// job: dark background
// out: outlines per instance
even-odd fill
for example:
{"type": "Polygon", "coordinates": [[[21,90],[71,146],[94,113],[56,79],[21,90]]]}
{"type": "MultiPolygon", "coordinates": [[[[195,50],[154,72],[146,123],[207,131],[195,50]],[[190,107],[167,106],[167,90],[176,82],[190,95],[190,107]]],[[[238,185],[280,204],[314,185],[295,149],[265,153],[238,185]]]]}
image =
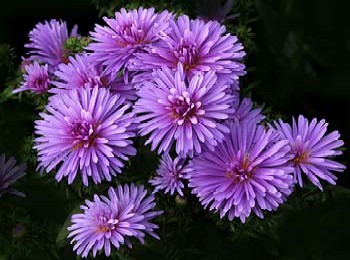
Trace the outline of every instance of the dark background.
{"type": "MultiPolygon", "coordinates": [[[[349,5],[347,1],[311,0],[287,0],[283,1],[268,0],[264,1],[235,1],[236,6],[243,2],[239,10],[249,11],[252,43],[245,39],[248,55],[245,62],[248,68],[248,74],[242,80],[242,87],[251,90],[253,99],[260,104],[265,104],[266,111],[273,117],[280,116],[289,121],[292,115],[296,116],[302,114],[309,118],[327,119],[330,130],[339,130],[345,143],[345,153],[340,159],[349,169],[350,119],[350,24],[349,5]]],[[[187,233],[180,228],[177,233],[171,234],[171,223],[167,234],[160,236],[168,248],[152,247],[154,248],[136,247],[133,256],[137,259],[176,259],[162,251],[179,252],[179,259],[343,259],[350,259],[350,179],[348,170],[339,175],[339,185],[335,187],[327,186],[324,193],[308,185],[305,190],[298,190],[290,199],[288,204],[283,206],[275,214],[267,215],[266,220],[259,221],[255,219],[245,225],[223,222],[209,215],[201,216],[192,216],[198,223],[197,228],[187,233]]],[[[3,1],[0,12],[0,43],[7,43],[14,47],[18,64],[25,51],[23,46],[28,40],[28,32],[40,21],[53,18],[67,20],[70,29],[74,24],[78,24],[80,34],[86,35],[100,19],[94,3],[81,0],[41,1],[37,0],[27,1],[3,1]]],[[[36,221],[48,218],[63,218],[63,223],[65,214],[60,214],[60,209],[52,210],[49,199],[41,199],[35,207],[27,206],[36,221]],[[39,210],[40,206],[50,211],[47,215],[39,210]]],[[[54,186],[40,184],[34,181],[33,186],[39,197],[54,186]]],[[[70,259],[69,246],[59,250],[59,259],[70,259]]],[[[32,128],[27,121],[27,130],[18,130],[20,135],[26,134],[32,128]]],[[[16,109],[17,103],[8,102],[8,110],[16,109]]],[[[235,18],[225,22],[236,26],[239,20],[235,18]]],[[[9,132],[0,129],[3,140],[9,132]]],[[[188,3],[183,6],[195,15],[188,3]]],[[[106,5],[117,1],[98,1],[106,5]]],[[[54,196],[58,202],[60,197],[58,192],[54,196]]],[[[53,259],[46,255],[39,259],[53,259]]],[[[14,130],[17,121],[12,121],[14,130]]],[[[38,259],[33,255],[27,259],[38,259]]],[[[241,12],[241,17],[248,14],[241,12]]],[[[24,207],[26,202],[21,202],[24,207]]],[[[61,202],[60,207],[65,207],[61,202]]]]}

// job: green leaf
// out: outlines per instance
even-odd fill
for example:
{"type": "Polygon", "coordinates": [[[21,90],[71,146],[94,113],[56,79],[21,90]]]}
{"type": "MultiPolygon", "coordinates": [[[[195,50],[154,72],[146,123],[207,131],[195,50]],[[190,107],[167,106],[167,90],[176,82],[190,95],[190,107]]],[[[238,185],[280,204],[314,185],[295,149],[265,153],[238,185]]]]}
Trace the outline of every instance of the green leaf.
{"type": "Polygon", "coordinates": [[[70,225],[71,223],[71,219],[72,215],[80,212],[80,202],[70,213],[66,219],[58,233],[57,237],[56,238],[56,243],[58,247],[62,247],[66,245],[67,245],[67,240],[66,240],[69,233],[67,229],[70,225]]]}

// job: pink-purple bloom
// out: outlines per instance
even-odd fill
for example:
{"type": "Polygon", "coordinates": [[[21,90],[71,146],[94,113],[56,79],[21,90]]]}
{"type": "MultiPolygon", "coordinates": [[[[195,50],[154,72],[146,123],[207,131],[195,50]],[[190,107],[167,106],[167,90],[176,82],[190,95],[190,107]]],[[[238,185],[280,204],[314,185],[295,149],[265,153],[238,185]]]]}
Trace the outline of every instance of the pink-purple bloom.
{"type": "Polygon", "coordinates": [[[185,158],[176,157],[173,161],[169,154],[164,154],[161,159],[159,167],[156,171],[158,175],[149,181],[155,188],[154,193],[158,192],[160,190],[164,190],[164,194],[169,193],[172,195],[176,192],[183,196],[182,190],[184,187],[183,180],[187,178],[187,173],[191,170],[189,166],[185,164],[185,158]]]}
{"type": "Polygon", "coordinates": [[[242,121],[241,123],[229,123],[230,133],[226,135],[225,141],[218,145],[214,151],[207,151],[200,154],[193,159],[190,166],[194,171],[189,173],[189,187],[193,188],[192,193],[196,194],[202,204],[212,210],[219,211],[221,219],[227,214],[229,221],[238,216],[243,223],[252,212],[263,219],[263,210],[271,211],[276,209],[286,198],[292,192],[294,184],[292,173],[293,168],[286,165],[289,159],[288,154],[290,149],[288,145],[288,140],[281,140],[277,132],[273,129],[265,130],[264,126],[255,124],[257,122],[247,121],[242,121]]]}
{"type": "Polygon", "coordinates": [[[155,13],[154,8],[145,9],[141,7],[138,9],[126,11],[123,7],[120,12],[116,12],[114,18],[103,17],[108,26],[104,26],[96,25],[94,32],[91,32],[91,38],[93,42],[86,49],[93,51],[92,57],[96,63],[102,63],[106,68],[107,72],[114,75],[120,70],[128,67],[129,60],[137,53],[145,52],[151,45],[159,41],[161,36],[165,34],[169,31],[168,22],[173,16],[168,11],[164,11],[161,13],[155,13]]]}
{"type": "Polygon", "coordinates": [[[345,165],[333,161],[333,157],[334,157],[343,153],[338,149],[345,143],[341,140],[339,140],[340,136],[339,131],[334,131],[326,135],[328,124],[323,120],[319,121],[315,118],[310,121],[300,114],[297,121],[293,117],[293,124],[291,125],[280,120],[274,124],[283,138],[289,140],[290,152],[292,156],[289,163],[294,169],[294,177],[301,188],[303,185],[303,173],[315,185],[322,190],[322,186],[319,179],[324,180],[331,184],[335,185],[337,178],[331,171],[342,172],[345,170],[345,165]]]}
{"type": "Polygon", "coordinates": [[[30,58],[26,58],[22,56],[21,59],[22,59],[20,67],[22,73],[25,74],[26,72],[26,66],[34,64],[33,63],[33,62],[30,58]]]}
{"type": "Polygon", "coordinates": [[[86,54],[78,54],[74,56],[76,57],[69,56],[69,63],[65,64],[60,64],[55,74],[57,76],[57,80],[53,82],[53,85],[57,86],[57,88],[52,89],[51,92],[58,93],[63,90],[70,90],[76,88],[88,87],[92,88],[96,86],[102,88],[108,88],[113,94],[118,93],[127,100],[136,100],[136,93],[131,84],[126,84],[122,77],[118,77],[107,74],[103,71],[102,67],[94,63],[91,58],[86,54]]]}
{"type": "Polygon", "coordinates": [[[33,92],[34,93],[39,94],[43,94],[47,92],[50,87],[51,82],[47,64],[43,65],[39,65],[39,63],[35,61],[31,64],[25,66],[25,71],[27,72],[23,75],[24,81],[21,82],[21,86],[13,91],[13,93],[17,93],[19,92],[28,90],[33,92]]]}
{"type": "Polygon", "coordinates": [[[47,113],[40,113],[41,119],[35,122],[35,131],[36,135],[34,148],[38,151],[39,168],[44,169],[48,172],[59,166],[56,176],[56,180],[59,181],[64,177],[68,177],[68,183],[71,184],[78,173],[81,175],[84,185],[88,186],[88,179],[92,178],[93,182],[97,184],[104,180],[111,181],[112,176],[116,176],[124,165],[123,161],[128,160],[128,156],[136,154],[136,149],[132,146],[132,142],[131,138],[135,136],[134,114],[128,111],[130,104],[124,104],[125,99],[120,97],[118,94],[113,95],[107,89],[95,87],[94,89],[86,88],[75,89],[57,94],[46,107],[47,113]]]}
{"type": "Polygon", "coordinates": [[[193,76],[189,83],[186,81],[184,72],[181,64],[179,64],[178,70],[174,73],[168,68],[164,67],[160,70],[154,72],[154,82],[143,82],[143,84],[138,92],[139,98],[135,105],[135,111],[138,113],[140,122],[139,128],[142,136],[150,134],[146,144],[152,143],[152,151],[158,147],[158,153],[169,151],[173,143],[176,142],[176,150],[177,154],[183,156],[187,155],[192,156],[194,152],[200,153],[203,147],[208,147],[211,149],[224,139],[224,132],[229,132],[229,130],[221,121],[227,119],[233,111],[230,106],[233,101],[233,96],[227,93],[229,86],[223,83],[217,83],[217,78],[214,71],[209,72],[204,75],[201,74],[193,76]]]}
{"type": "Polygon", "coordinates": [[[235,99],[234,102],[233,107],[235,111],[230,117],[230,119],[232,119],[236,122],[241,122],[239,121],[246,120],[260,122],[265,118],[265,116],[261,114],[262,108],[253,108],[253,103],[251,99],[249,98],[243,98],[242,101],[239,97],[239,94],[237,94],[235,99]]]}
{"type": "Polygon", "coordinates": [[[29,53],[32,60],[36,60],[40,62],[49,64],[50,71],[54,71],[57,67],[57,65],[66,61],[67,54],[64,49],[66,41],[69,37],[78,36],[77,31],[77,26],[74,26],[70,34],[69,34],[66,22],[53,19],[52,20],[41,23],[36,24],[35,28],[29,33],[30,43],[24,45],[26,48],[30,49],[29,53]]]}
{"type": "MultiPolygon", "coordinates": [[[[137,54],[130,69],[134,71],[144,71],[149,74],[155,69],[165,66],[175,70],[180,62],[183,67],[187,77],[191,78],[193,75],[210,71],[215,71],[219,79],[232,84],[234,89],[238,89],[238,82],[239,76],[245,75],[245,66],[241,61],[245,55],[242,44],[238,41],[237,37],[226,33],[226,28],[215,21],[211,21],[205,22],[199,19],[194,20],[190,20],[187,15],[181,15],[177,20],[171,20],[169,23],[171,30],[168,34],[162,38],[163,40],[151,46],[150,51],[145,53],[137,54]]],[[[143,75],[143,78],[147,76],[143,75]]]]}
{"type": "Polygon", "coordinates": [[[10,193],[19,196],[24,197],[25,195],[21,192],[20,192],[15,189],[9,186],[16,182],[19,178],[22,178],[25,174],[26,166],[27,165],[23,164],[16,165],[16,161],[13,157],[9,159],[6,162],[6,158],[4,154],[3,153],[0,157],[0,198],[3,194],[8,193],[10,193]]]}
{"type": "Polygon", "coordinates": [[[133,184],[129,185],[125,184],[124,186],[120,185],[115,189],[110,187],[108,191],[108,197],[95,195],[93,201],[86,200],[86,205],[81,206],[83,213],[73,215],[71,220],[74,223],[68,228],[69,232],[68,238],[73,238],[71,242],[75,244],[73,249],[79,255],[86,258],[91,250],[94,257],[98,251],[104,250],[106,256],[110,256],[112,247],[119,249],[121,245],[125,244],[131,248],[130,238],[136,237],[143,245],[146,233],[159,240],[159,236],[154,231],[159,226],[149,222],[164,212],[154,210],[155,204],[154,195],[146,196],[147,192],[142,185],[138,187],[133,184]]]}

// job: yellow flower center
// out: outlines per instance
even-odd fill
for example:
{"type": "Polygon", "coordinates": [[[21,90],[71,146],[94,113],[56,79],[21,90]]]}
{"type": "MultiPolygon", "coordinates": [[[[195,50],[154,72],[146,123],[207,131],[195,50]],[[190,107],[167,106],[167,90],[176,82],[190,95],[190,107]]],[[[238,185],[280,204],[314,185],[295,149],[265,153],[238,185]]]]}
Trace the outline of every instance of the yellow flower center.
{"type": "Polygon", "coordinates": [[[302,151],[304,152],[297,153],[295,157],[290,161],[292,162],[294,166],[298,165],[302,163],[307,163],[307,161],[309,157],[309,153],[306,151],[302,151]]]}

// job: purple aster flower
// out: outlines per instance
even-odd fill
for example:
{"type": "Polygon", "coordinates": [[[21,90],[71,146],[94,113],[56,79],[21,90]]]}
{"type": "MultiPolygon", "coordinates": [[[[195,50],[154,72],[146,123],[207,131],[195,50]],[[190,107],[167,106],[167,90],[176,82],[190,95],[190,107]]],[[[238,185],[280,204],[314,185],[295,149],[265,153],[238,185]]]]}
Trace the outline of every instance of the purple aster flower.
{"type": "Polygon", "coordinates": [[[65,21],[58,21],[53,19],[42,23],[38,23],[35,27],[29,34],[30,39],[30,43],[26,44],[25,43],[25,47],[30,49],[29,54],[31,55],[31,59],[37,60],[41,62],[49,64],[50,71],[55,70],[58,64],[66,62],[66,54],[64,49],[66,41],[70,37],[77,36],[77,26],[74,26],[69,36],[67,25],[65,21]]]}
{"type": "Polygon", "coordinates": [[[173,160],[168,154],[164,154],[160,162],[160,165],[156,172],[157,172],[158,176],[154,178],[149,181],[155,188],[154,193],[160,190],[165,190],[164,192],[165,194],[169,192],[172,196],[176,190],[182,197],[183,195],[182,188],[183,190],[184,186],[182,180],[187,178],[187,173],[191,170],[188,165],[184,165],[185,159],[177,157],[173,160]]]}
{"type": "Polygon", "coordinates": [[[25,197],[25,195],[21,192],[9,187],[9,186],[17,181],[17,180],[25,175],[26,165],[24,164],[16,165],[16,161],[14,158],[10,158],[10,159],[6,161],[5,155],[3,153],[0,157],[0,197],[5,193],[9,193],[14,194],[18,196],[25,197]]]}
{"type": "Polygon", "coordinates": [[[13,89],[13,93],[17,93],[23,91],[29,90],[37,94],[42,94],[46,93],[49,88],[51,83],[47,64],[43,65],[39,65],[38,61],[31,64],[26,66],[25,65],[26,74],[23,75],[24,79],[23,83],[22,81],[20,87],[14,90],[13,89]]]}
{"type": "Polygon", "coordinates": [[[25,74],[26,72],[26,68],[28,65],[32,65],[33,63],[33,62],[30,58],[26,58],[22,56],[21,59],[22,59],[20,67],[22,74],[25,74]]]}
{"type": "Polygon", "coordinates": [[[225,91],[229,86],[217,82],[217,78],[214,71],[209,72],[204,75],[196,75],[192,77],[191,81],[187,83],[181,64],[179,64],[178,70],[174,72],[164,66],[162,70],[154,71],[154,82],[145,82],[138,92],[139,98],[135,105],[135,110],[139,115],[139,120],[143,123],[139,125],[141,136],[151,133],[146,143],[152,143],[152,151],[159,145],[158,154],[163,151],[168,152],[173,142],[176,141],[176,153],[182,156],[188,155],[192,156],[193,152],[200,153],[204,145],[211,149],[224,139],[223,132],[229,132],[229,129],[221,123],[221,120],[226,120],[233,111],[230,107],[234,97],[225,91]]]}
{"type": "Polygon", "coordinates": [[[63,90],[70,90],[76,88],[88,87],[92,88],[96,86],[104,88],[108,88],[113,94],[117,93],[128,100],[136,100],[136,94],[131,84],[125,84],[123,78],[117,78],[113,76],[107,74],[102,70],[102,66],[97,66],[92,62],[90,57],[85,54],[81,54],[74,57],[70,56],[68,64],[60,64],[55,74],[58,78],[58,80],[53,82],[54,85],[58,87],[51,90],[54,93],[58,93],[63,90]]]}
{"type": "Polygon", "coordinates": [[[323,179],[331,184],[335,185],[337,178],[331,171],[341,172],[345,170],[346,166],[334,161],[330,158],[343,153],[337,149],[345,143],[341,140],[338,140],[340,136],[339,131],[334,131],[325,136],[328,124],[323,120],[319,121],[318,123],[315,117],[310,123],[307,119],[301,115],[299,115],[297,123],[293,117],[293,124],[292,126],[279,120],[279,122],[275,124],[282,137],[289,140],[290,152],[291,156],[290,165],[294,167],[294,177],[301,187],[303,186],[302,171],[312,183],[322,190],[322,186],[319,179],[323,179]]]}
{"type": "Polygon", "coordinates": [[[206,207],[210,206],[210,210],[219,211],[221,219],[227,214],[230,221],[235,217],[239,217],[243,223],[252,211],[258,216],[263,218],[262,210],[266,210],[271,211],[276,209],[292,191],[294,185],[293,176],[289,173],[293,172],[293,168],[286,166],[289,158],[287,155],[289,148],[287,140],[280,140],[278,133],[273,129],[265,130],[263,126],[250,121],[242,121],[239,123],[229,123],[230,133],[226,135],[225,141],[218,145],[214,151],[207,151],[200,154],[192,160],[190,165],[193,170],[189,175],[189,187],[193,188],[192,193],[196,194],[202,204],[206,207]]]}
{"type": "Polygon", "coordinates": [[[134,114],[125,112],[130,108],[130,104],[124,104],[124,99],[117,94],[113,96],[107,89],[94,87],[93,89],[87,88],[74,89],[60,93],[46,106],[47,113],[40,113],[42,119],[35,121],[36,136],[34,148],[38,151],[39,169],[45,168],[48,172],[60,165],[56,175],[56,180],[60,181],[64,175],[68,178],[68,183],[71,184],[79,171],[81,175],[84,185],[88,186],[88,178],[91,177],[96,184],[104,180],[111,181],[111,176],[115,176],[124,166],[123,160],[128,160],[128,155],[136,155],[136,150],[132,145],[130,138],[135,136],[134,114]]]}
{"type": "Polygon", "coordinates": [[[143,245],[145,235],[148,234],[159,240],[159,236],[154,231],[159,226],[150,222],[154,218],[163,213],[162,211],[154,211],[155,204],[153,195],[147,196],[147,192],[142,185],[138,187],[133,184],[129,185],[125,184],[124,187],[120,185],[115,189],[110,187],[108,191],[108,197],[102,196],[94,195],[94,201],[86,200],[86,204],[80,207],[84,212],[80,214],[74,214],[71,219],[73,223],[68,229],[69,233],[68,238],[73,237],[71,243],[75,243],[73,250],[76,250],[77,254],[86,257],[92,248],[93,256],[96,256],[97,251],[104,249],[106,257],[110,255],[112,245],[118,249],[121,245],[125,244],[131,248],[132,247],[129,238],[136,237],[143,245]]]}
{"type": "Polygon", "coordinates": [[[242,100],[240,100],[239,95],[237,92],[233,107],[235,111],[230,118],[237,122],[244,120],[249,120],[249,121],[253,120],[257,122],[257,123],[262,121],[265,117],[265,116],[261,114],[262,108],[257,108],[253,109],[253,103],[251,99],[249,98],[245,98],[242,100]]]}
{"type": "Polygon", "coordinates": [[[124,67],[128,67],[129,60],[136,53],[144,52],[150,45],[155,43],[160,40],[160,37],[169,31],[168,22],[173,16],[167,10],[159,14],[154,12],[154,8],[146,9],[140,8],[138,9],[128,11],[123,8],[118,12],[115,13],[115,18],[103,18],[108,26],[104,26],[96,25],[94,32],[91,32],[91,38],[94,42],[89,45],[86,49],[93,51],[92,57],[96,63],[101,63],[106,66],[106,69],[108,73],[114,74],[124,67]]]}
{"type": "MultiPolygon", "coordinates": [[[[168,35],[163,37],[163,41],[151,47],[149,53],[138,54],[136,59],[133,60],[133,64],[130,69],[136,71],[145,71],[149,74],[156,68],[160,68],[166,66],[172,69],[176,69],[179,62],[182,64],[186,75],[190,78],[195,74],[211,71],[216,71],[218,79],[233,84],[233,89],[238,89],[238,80],[239,76],[245,75],[245,66],[240,62],[245,55],[242,44],[238,42],[238,38],[229,34],[224,35],[226,28],[215,21],[210,21],[206,23],[202,20],[190,20],[187,15],[181,15],[177,21],[171,20],[169,24],[172,30],[168,35]]],[[[140,74],[141,79],[148,76],[140,74]]],[[[134,80],[140,80],[137,76],[134,80]]]]}

